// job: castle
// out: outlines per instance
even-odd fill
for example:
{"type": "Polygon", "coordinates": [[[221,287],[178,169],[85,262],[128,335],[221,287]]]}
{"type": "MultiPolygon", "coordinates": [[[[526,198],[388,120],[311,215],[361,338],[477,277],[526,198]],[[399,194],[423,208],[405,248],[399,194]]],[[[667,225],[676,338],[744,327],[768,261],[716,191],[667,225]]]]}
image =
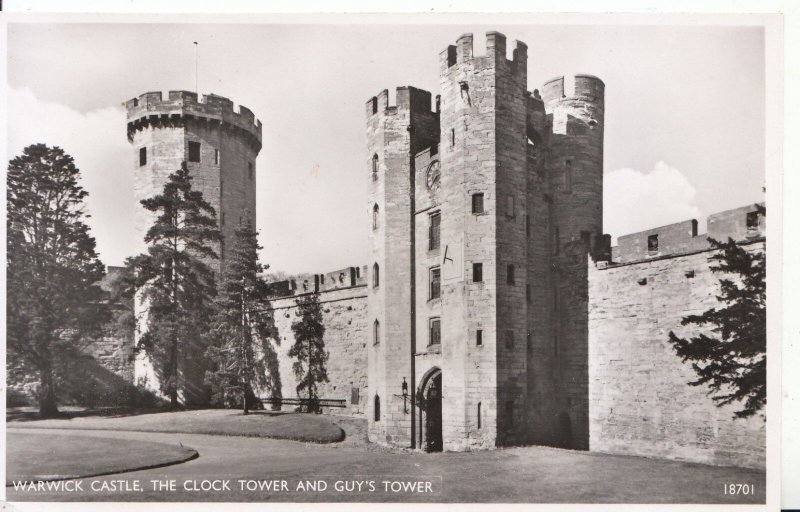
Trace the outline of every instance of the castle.
{"type": "MultiPolygon", "coordinates": [[[[680,318],[715,306],[719,279],[709,270],[707,236],[719,239],[734,238],[751,251],[765,251],[765,220],[754,205],[711,215],[704,235],[695,219],[620,237],[616,247],[602,230],[603,184],[604,82],[590,75],[555,78],[530,93],[527,89],[527,46],[518,40],[509,55],[505,35],[488,32],[485,56],[473,55],[473,36],[466,33],[440,53],[440,95],[410,87],[398,87],[394,106],[385,90],[365,102],[366,146],[364,173],[371,250],[366,264],[321,274],[309,273],[271,284],[272,304],[280,337],[276,344],[283,396],[293,396],[295,384],[289,354],[298,295],[318,293],[323,307],[330,382],[320,385],[320,397],[343,400],[345,406],[325,412],[366,417],[371,442],[428,451],[481,449],[526,444],[662,457],[715,464],[765,467],[765,424],[760,418],[732,420],[734,406],[716,407],[704,389],[687,385],[695,377],[690,366],[680,361],[666,340],[670,330],[686,334],[680,318]]],[[[217,210],[224,235],[218,265],[225,266],[225,243],[239,219],[255,211],[255,159],[261,147],[261,125],[249,110],[218,96],[172,91],[167,98],[150,92],[128,102],[128,137],[133,146],[136,200],[158,193],[168,174],[187,161],[197,186],[217,210]]],[[[182,393],[185,403],[200,403],[205,398],[200,360],[186,361],[182,393]]],[[[135,376],[155,388],[151,367],[139,356],[135,376]]],[[[151,221],[142,210],[137,221],[140,239],[151,221]]]]}

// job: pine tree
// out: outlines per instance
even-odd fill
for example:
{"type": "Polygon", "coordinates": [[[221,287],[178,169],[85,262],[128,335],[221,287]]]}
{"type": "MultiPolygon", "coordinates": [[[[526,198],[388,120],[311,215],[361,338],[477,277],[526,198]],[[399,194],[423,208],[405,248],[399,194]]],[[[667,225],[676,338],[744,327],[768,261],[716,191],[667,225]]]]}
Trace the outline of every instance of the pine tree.
{"type": "Polygon", "coordinates": [[[318,294],[312,293],[296,300],[300,319],[292,323],[291,327],[294,334],[295,344],[289,349],[289,356],[298,359],[293,365],[293,370],[298,382],[296,389],[299,397],[305,389],[308,400],[308,412],[319,410],[317,384],[323,382],[328,382],[326,366],[329,355],[325,350],[324,337],[325,329],[322,316],[322,310],[318,294]]]}
{"type": "Polygon", "coordinates": [[[98,335],[108,315],[102,303],[103,293],[97,283],[104,276],[105,270],[96,253],[96,244],[85,222],[84,201],[88,194],[79,184],[80,173],[72,158],[60,148],[34,144],[24,149],[23,154],[10,161],[7,178],[7,342],[9,358],[38,371],[40,379],[39,396],[39,415],[44,416],[58,415],[57,392],[60,373],[67,358],[79,351],[79,344],[98,335]]]}
{"type": "Polygon", "coordinates": [[[693,386],[708,385],[714,400],[718,406],[744,401],[743,409],[735,412],[735,417],[742,418],[750,417],[761,411],[766,403],[766,277],[765,252],[749,252],[730,238],[725,243],[709,238],[712,247],[718,251],[708,259],[717,263],[711,267],[712,271],[730,276],[720,279],[720,295],[716,296],[722,306],[709,309],[700,315],[692,315],[682,318],[682,325],[694,325],[707,327],[707,331],[687,339],[676,336],[674,332],[669,332],[669,340],[676,352],[684,362],[690,361],[698,379],[688,383],[693,386]]]}
{"type": "Polygon", "coordinates": [[[266,269],[258,260],[258,252],[261,248],[257,240],[258,233],[252,226],[249,215],[245,215],[245,221],[236,230],[232,249],[227,252],[226,264],[217,297],[214,303],[214,314],[208,336],[209,340],[208,356],[216,366],[206,374],[206,383],[212,386],[214,401],[224,403],[240,400],[244,415],[248,414],[251,404],[256,401],[254,390],[263,388],[273,396],[280,391],[280,377],[277,373],[277,354],[270,340],[277,340],[277,331],[272,310],[268,301],[266,284],[258,275],[266,269]]]}
{"type": "Polygon", "coordinates": [[[162,393],[168,396],[173,407],[177,406],[182,370],[181,365],[187,356],[194,356],[198,350],[197,344],[205,333],[212,310],[212,302],[216,292],[214,273],[208,262],[218,259],[212,244],[220,239],[215,210],[203,197],[202,192],[192,189],[192,179],[184,161],[179,170],[170,175],[160,194],[140,201],[144,208],[157,214],[155,222],[145,234],[148,251],[125,262],[132,270],[141,303],[145,309],[146,326],[137,348],[146,352],[157,375],[162,393]]]}

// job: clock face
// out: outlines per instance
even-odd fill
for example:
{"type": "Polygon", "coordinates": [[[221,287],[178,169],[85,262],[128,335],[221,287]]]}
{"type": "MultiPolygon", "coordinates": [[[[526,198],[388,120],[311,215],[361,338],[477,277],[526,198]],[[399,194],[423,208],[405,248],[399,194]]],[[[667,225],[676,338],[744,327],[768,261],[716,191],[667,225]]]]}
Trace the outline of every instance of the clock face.
{"type": "Polygon", "coordinates": [[[431,190],[435,190],[439,188],[440,182],[440,163],[438,160],[434,160],[428,167],[426,175],[426,183],[427,187],[431,190]]]}

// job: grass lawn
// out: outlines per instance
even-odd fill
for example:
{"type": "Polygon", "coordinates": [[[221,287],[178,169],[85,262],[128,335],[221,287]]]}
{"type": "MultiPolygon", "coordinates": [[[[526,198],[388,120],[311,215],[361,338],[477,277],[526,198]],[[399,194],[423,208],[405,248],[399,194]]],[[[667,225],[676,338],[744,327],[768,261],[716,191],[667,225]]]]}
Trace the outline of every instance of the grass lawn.
{"type": "Polygon", "coordinates": [[[175,444],[96,437],[85,437],[61,435],[49,435],[45,436],[22,433],[8,433],[7,438],[7,466],[6,485],[11,485],[12,481],[27,481],[54,480],[112,474],[140,469],[159,467],[185,461],[197,457],[197,453],[194,449],[175,444]]]}
{"type": "Polygon", "coordinates": [[[329,416],[323,415],[292,413],[277,413],[258,411],[244,416],[239,410],[223,409],[203,409],[171,412],[155,412],[135,415],[85,416],[62,419],[34,420],[9,420],[6,425],[15,428],[43,428],[138,431],[153,432],[207,434],[233,436],[262,437],[320,443],[332,443],[344,440],[346,434],[329,416]]]}

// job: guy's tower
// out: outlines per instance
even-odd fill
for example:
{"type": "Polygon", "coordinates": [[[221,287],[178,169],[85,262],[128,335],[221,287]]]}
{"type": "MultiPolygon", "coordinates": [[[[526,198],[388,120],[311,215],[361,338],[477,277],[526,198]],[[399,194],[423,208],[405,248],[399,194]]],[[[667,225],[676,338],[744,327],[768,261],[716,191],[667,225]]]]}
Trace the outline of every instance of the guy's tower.
{"type": "MultiPolygon", "coordinates": [[[[186,161],[193,180],[193,185],[215,209],[222,234],[222,241],[215,249],[220,258],[209,263],[218,276],[224,268],[226,245],[230,246],[236,228],[246,215],[255,216],[256,158],[262,146],[262,123],[255,119],[253,112],[241,105],[236,112],[230,99],[212,94],[200,97],[195,93],[184,91],[170,91],[166,99],[161,92],[148,92],[127,102],[127,137],[133,148],[134,194],[136,203],[135,238],[143,244],[144,235],[154,220],[154,215],[141,207],[139,202],[160,193],[169,175],[179,169],[182,163],[186,161]]],[[[187,351],[187,357],[195,357],[194,361],[184,361],[181,390],[182,400],[186,403],[204,403],[207,398],[203,381],[205,370],[200,358],[202,350],[187,351]]],[[[136,380],[156,390],[158,386],[151,366],[145,357],[138,356],[135,367],[136,380]]]]}

